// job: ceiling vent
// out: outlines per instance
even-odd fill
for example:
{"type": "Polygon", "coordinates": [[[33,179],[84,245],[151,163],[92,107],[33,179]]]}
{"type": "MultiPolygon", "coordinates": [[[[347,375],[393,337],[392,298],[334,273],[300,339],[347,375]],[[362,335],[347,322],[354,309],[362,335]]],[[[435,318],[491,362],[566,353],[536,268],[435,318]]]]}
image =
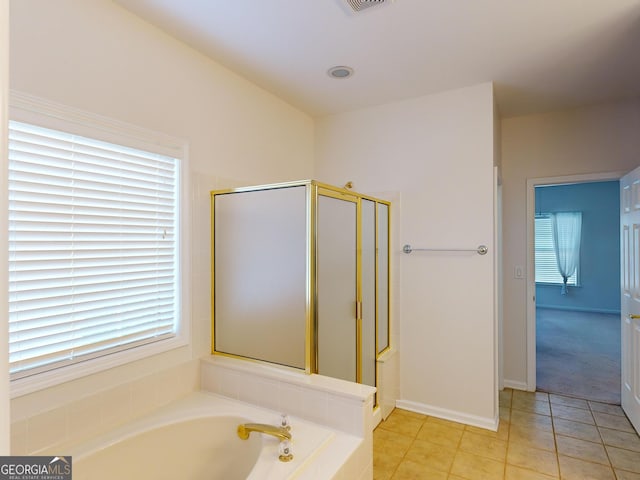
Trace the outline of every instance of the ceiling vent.
{"type": "Polygon", "coordinates": [[[346,0],[346,1],[353,11],[358,12],[374,6],[390,2],[390,0],[346,0]]]}

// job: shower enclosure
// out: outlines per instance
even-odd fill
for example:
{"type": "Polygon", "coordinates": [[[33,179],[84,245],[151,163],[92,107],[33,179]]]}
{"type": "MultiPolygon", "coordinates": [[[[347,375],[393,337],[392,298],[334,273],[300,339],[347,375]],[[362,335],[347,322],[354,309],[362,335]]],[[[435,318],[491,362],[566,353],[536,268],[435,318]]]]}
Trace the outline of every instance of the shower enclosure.
{"type": "Polygon", "coordinates": [[[389,256],[390,202],[313,181],[303,181],[211,192],[212,212],[212,353],[253,359],[374,386],[376,382],[376,359],[389,345],[389,256]]]}

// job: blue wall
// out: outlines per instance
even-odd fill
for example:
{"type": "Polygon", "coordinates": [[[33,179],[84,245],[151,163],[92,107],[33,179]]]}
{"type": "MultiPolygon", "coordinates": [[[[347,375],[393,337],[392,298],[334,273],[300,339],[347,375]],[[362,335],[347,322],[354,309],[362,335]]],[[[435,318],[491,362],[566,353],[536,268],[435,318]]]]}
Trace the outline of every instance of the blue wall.
{"type": "Polygon", "coordinates": [[[602,182],[555,186],[535,187],[535,213],[549,213],[561,211],[582,211],[582,236],[579,277],[579,287],[569,287],[568,295],[562,296],[560,286],[536,285],[536,306],[543,307],[615,313],[620,313],[620,272],[619,181],[602,182]]]}

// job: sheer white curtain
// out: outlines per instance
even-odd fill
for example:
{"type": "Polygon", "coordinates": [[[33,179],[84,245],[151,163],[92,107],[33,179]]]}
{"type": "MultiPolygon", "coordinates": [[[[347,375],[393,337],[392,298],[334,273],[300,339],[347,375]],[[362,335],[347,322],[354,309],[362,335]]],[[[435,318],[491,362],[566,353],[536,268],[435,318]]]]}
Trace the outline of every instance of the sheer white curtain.
{"type": "Polygon", "coordinates": [[[574,274],[578,266],[580,254],[581,232],[582,216],[581,212],[559,212],[551,215],[552,219],[552,231],[554,248],[558,269],[563,279],[563,283],[561,292],[562,296],[567,294],[567,281],[570,276],[574,274]]]}

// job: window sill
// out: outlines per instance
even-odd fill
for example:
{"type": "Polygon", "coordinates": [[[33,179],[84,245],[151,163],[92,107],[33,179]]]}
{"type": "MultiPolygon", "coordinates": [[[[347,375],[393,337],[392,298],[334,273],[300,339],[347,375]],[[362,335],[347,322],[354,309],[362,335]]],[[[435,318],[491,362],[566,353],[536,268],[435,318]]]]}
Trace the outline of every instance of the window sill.
{"type": "Polygon", "coordinates": [[[121,366],[188,345],[186,336],[178,336],[172,338],[152,343],[105,356],[66,366],[56,369],[17,379],[10,381],[10,399],[15,398],[42,390],[121,366]]]}

